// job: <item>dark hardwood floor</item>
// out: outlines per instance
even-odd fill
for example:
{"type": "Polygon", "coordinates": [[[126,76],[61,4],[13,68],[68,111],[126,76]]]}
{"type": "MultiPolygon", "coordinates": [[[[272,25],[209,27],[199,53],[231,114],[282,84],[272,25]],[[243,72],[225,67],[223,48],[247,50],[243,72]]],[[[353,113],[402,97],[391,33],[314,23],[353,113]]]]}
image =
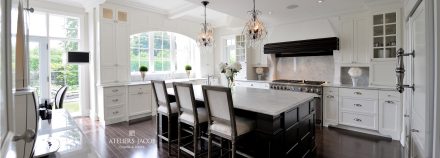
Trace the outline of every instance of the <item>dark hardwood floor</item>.
{"type": "MultiPolygon", "coordinates": [[[[157,149],[155,119],[150,120],[129,125],[128,123],[120,123],[107,126],[100,126],[98,122],[92,121],[87,117],[75,118],[78,125],[101,156],[108,158],[143,158],[168,157],[168,152],[167,145],[161,143],[160,148],[157,149]]],[[[398,158],[402,157],[402,149],[399,142],[395,141],[388,141],[375,137],[360,134],[353,132],[329,128],[318,128],[316,133],[317,137],[316,139],[317,149],[315,157],[320,158],[398,158]]],[[[172,150],[175,156],[175,149],[172,150]]]]}

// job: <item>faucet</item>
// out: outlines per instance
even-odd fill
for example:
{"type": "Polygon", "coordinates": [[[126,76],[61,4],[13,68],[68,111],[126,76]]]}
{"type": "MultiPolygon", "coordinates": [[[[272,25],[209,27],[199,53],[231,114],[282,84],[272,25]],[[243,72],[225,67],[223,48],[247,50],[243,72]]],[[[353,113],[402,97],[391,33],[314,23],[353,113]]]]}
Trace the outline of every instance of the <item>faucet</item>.
{"type": "Polygon", "coordinates": [[[208,79],[207,84],[210,85],[211,85],[211,79],[214,79],[215,77],[215,75],[213,74],[209,75],[209,73],[207,77],[208,79]]]}

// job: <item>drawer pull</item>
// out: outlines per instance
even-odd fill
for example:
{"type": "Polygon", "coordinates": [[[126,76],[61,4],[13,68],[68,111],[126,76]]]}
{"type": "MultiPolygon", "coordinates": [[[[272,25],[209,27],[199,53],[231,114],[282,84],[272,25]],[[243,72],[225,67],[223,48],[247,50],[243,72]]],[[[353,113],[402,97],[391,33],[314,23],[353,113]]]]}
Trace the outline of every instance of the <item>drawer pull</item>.
{"type": "Polygon", "coordinates": [[[384,101],[389,104],[394,104],[394,102],[392,101],[384,101]]]}
{"type": "Polygon", "coordinates": [[[111,100],[114,102],[118,102],[120,100],[116,99],[111,100]]]}
{"type": "Polygon", "coordinates": [[[362,120],[358,118],[353,119],[358,122],[362,122],[362,120]]]}
{"type": "Polygon", "coordinates": [[[355,95],[362,95],[362,93],[360,92],[354,92],[355,95]]]}
{"type": "Polygon", "coordinates": [[[113,114],[118,114],[120,112],[118,111],[114,111],[113,114]]]}
{"type": "Polygon", "coordinates": [[[334,98],[334,96],[332,95],[328,95],[327,98],[334,98]]]}
{"type": "Polygon", "coordinates": [[[415,129],[411,129],[411,132],[419,133],[419,130],[415,129]]]}
{"type": "Polygon", "coordinates": [[[354,106],[358,107],[362,107],[362,105],[360,104],[354,104],[354,106]]]}
{"type": "Polygon", "coordinates": [[[406,114],[403,116],[409,118],[411,116],[408,114],[406,114]]]}
{"type": "Polygon", "coordinates": [[[143,92],[138,92],[138,94],[143,94],[143,92]]]}
{"type": "Polygon", "coordinates": [[[120,90],[116,89],[113,89],[112,92],[118,92],[120,90]]]}

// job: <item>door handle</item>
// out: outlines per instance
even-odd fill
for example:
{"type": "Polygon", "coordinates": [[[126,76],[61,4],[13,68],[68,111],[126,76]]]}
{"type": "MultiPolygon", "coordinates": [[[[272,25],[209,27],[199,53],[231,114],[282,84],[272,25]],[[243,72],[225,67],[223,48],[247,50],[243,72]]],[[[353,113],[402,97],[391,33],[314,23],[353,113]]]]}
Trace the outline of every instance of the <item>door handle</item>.
{"type": "Polygon", "coordinates": [[[36,133],[33,131],[35,130],[27,129],[22,135],[18,136],[14,136],[13,139],[14,143],[15,141],[24,140],[26,142],[30,142],[34,140],[36,137],[36,133]]]}
{"type": "Polygon", "coordinates": [[[403,82],[405,74],[405,70],[403,57],[406,56],[412,56],[414,59],[415,55],[415,51],[413,51],[410,53],[404,53],[404,51],[401,47],[397,52],[396,59],[397,57],[397,65],[395,70],[396,74],[397,80],[396,88],[398,92],[403,93],[404,89],[407,88],[412,88],[410,89],[414,90],[414,85],[404,85],[403,82]]]}

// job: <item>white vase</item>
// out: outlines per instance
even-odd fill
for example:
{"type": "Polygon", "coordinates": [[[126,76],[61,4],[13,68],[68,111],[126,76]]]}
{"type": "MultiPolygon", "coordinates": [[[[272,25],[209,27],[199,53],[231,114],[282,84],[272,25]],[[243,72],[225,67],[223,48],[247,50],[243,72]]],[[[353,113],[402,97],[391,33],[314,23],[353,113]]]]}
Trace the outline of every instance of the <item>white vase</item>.
{"type": "Polygon", "coordinates": [[[190,78],[190,76],[191,70],[186,70],[187,77],[190,78]]]}
{"type": "Polygon", "coordinates": [[[143,71],[141,71],[141,75],[142,81],[144,81],[146,76],[146,73],[143,71]]]}
{"type": "Polygon", "coordinates": [[[358,85],[359,78],[357,77],[352,77],[352,81],[353,87],[359,86],[358,85]]]}

